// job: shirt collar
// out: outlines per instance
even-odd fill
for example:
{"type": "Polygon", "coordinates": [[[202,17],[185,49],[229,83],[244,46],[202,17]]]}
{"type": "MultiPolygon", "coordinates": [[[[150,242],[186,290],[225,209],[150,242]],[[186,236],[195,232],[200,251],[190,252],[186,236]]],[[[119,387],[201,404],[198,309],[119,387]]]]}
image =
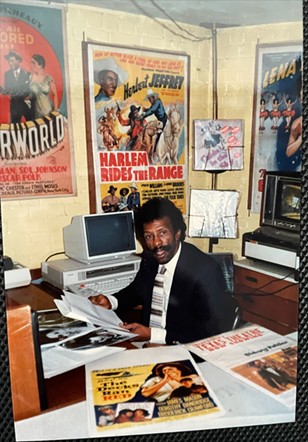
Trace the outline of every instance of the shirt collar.
{"type": "Polygon", "coordinates": [[[179,247],[176,253],[173,257],[169,262],[165,264],[165,267],[169,273],[174,274],[177,263],[181,252],[181,241],[179,244],[179,247]]]}

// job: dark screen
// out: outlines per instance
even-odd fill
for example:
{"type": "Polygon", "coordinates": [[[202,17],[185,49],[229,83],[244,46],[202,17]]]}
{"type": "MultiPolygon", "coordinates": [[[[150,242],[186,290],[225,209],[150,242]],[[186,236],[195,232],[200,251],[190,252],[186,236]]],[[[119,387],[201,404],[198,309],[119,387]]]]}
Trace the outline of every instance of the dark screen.
{"type": "Polygon", "coordinates": [[[134,229],[132,212],[122,213],[108,214],[103,214],[85,217],[85,224],[89,256],[91,257],[118,253],[123,252],[135,252],[135,244],[134,229]]]}
{"type": "Polygon", "coordinates": [[[300,184],[295,183],[285,182],[281,180],[278,187],[279,202],[277,205],[276,217],[283,219],[292,221],[299,222],[300,218],[300,201],[301,193],[300,184]]]}

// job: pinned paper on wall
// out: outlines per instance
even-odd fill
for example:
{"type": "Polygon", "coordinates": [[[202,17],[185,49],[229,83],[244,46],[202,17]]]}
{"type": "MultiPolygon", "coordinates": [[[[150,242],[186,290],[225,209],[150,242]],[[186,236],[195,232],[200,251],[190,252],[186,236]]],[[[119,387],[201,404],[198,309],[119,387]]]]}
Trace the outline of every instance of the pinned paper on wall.
{"type": "Polygon", "coordinates": [[[190,197],[189,228],[188,233],[190,237],[226,238],[237,238],[237,211],[239,199],[239,192],[235,191],[219,190],[204,190],[192,189],[190,197]]]}
{"type": "Polygon", "coordinates": [[[243,120],[194,120],[194,170],[215,171],[239,170],[243,169],[243,120]]]}

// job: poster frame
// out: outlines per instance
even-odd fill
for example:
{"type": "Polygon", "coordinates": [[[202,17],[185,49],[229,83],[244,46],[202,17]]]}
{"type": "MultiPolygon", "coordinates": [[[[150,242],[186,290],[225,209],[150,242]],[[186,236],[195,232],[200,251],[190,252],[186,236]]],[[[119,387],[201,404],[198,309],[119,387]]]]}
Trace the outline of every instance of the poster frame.
{"type": "MultiPolygon", "coordinates": [[[[88,174],[89,200],[89,209],[90,213],[99,213],[101,209],[100,201],[102,197],[100,187],[104,183],[100,178],[100,174],[96,152],[98,144],[95,138],[96,129],[94,96],[94,86],[97,91],[97,85],[94,80],[94,65],[93,57],[90,56],[91,50],[100,49],[105,52],[109,50],[115,58],[119,54],[125,54],[131,57],[138,57],[146,59],[154,59],[168,60],[175,63],[181,60],[183,64],[184,77],[183,86],[183,100],[181,104],[181,126],[182,130],[181,135],[181,150],[183,175],[184,197],[179,207],[183,214],[187,214],[188,208],[188,154],[189,132],[189,85],[190,57],[185,53],[154,50],[142,47],[131,47],[91,41],[82,41],[83,70],[84,84],[84,99],[86,128],[87,150],[88,174]]],[[[167,193],[162,190],[167,181],[169,184],[174,180],[170,179],[162,183],[162,187],[160,195],[156,193],[152,196],[159,196],[168,197],[167,193]]],[[[125,184],[128,188],[129,180],[125,182],[118,181],[105,181],[105,183],[118,185],[125,184]]],[[[152,90],[160,96],[164,86],[156,87],[151,86],[152,90]]],[[[144,82],[142,90],[145,96],[149,85],[145,87],[144,82]]],[[[138,184],[135,174],[131,181],[138,184]]],[[[171,163],[173,167],[180,166],[175,163],[171,163]]],[[[141,101],[138,105],[142,108],[143,103],[141,101]]],[[[127,102],[131,105],[131,100],[128,98],[127,102]]],[[[116,104],[118,107],[118,100],[113,100],[116,104]]],[[[145,197],[141,204],[149,198],[145,197]]],[[[125,100],[123,100],[120,105],[122,107],[125,100]]],[[[151,179],[143,181],[150,183],[151,179]]],[[[153,168],[158,164],[152,164],[153,168]]],[[[165,106],[167,111],[170,107],[165,106]]],[[[173,201],[177,206],[177,201],[173,201]]],[[[161,167],[166,168],[163,164],[161,167]]],[[[149,75],[153,73],[148,72],[149,75]]]]}
{"type": "MultiPolygon", "coordinates": [[[[249,172],[249,184],[247,206],[248,209],[255,213],[260,213],[262,195],[263,181],[266,171],[293,171],[293,162],[299,163],[298,170],[300,167],[301,160],[300,155],[300,149],[288,160],[284,161],[281,157],[284,141],[284,135],[282,129],[282,125],[284,128],[286,117],[282,116],[286,106],[283,97],[283,93],[288,97],[293,97],[295,112],[289,125],[291,127],[293,120],[301,114],[301,98],[296,90],[296,80],[298,76],[302,77],[302,71],[303,47],[301,41],[289,41],[291,42],[265,43],[256,45],[254,90],[251,141],[251,148],[249,172]],[[290,52],[299,52],[301,64],[300,69],[297,60],[289,59],[290,67],[292,62],[296,63],[296,71],[285,69],[286,75],[282,80],[289,80],[289,84],[279,83],[279,74],[283,58],[279,60],[279,56],[285,54],[286,58],[290,52]],[[279,99],[280,103],[278,108],[281,114],[279,123],[275,124],[270,112],[274,110],[272,105],[275,94],[279,99]],[[268,138],[267,145],[270,155],[267,159],[261,158],[261,152],[262,138],[267,131],[271,131],[271,135],[268,138]],[[264,110],[266,118],[262,128],[261,119],[261,99],[267,96],[268,101],[264,110]],[[273,64],[277,59],[277,66],[273,65],[268,72],[264,71],[266,67],[264,60],[267,56],[273,64]],[[268,102],[271,102],[269,109],[268,102]]],[[[288,134],[288,128],[284,132],[288,134]]]]}
{"type": "MultiPolygon", "coordinates": [[[[32,1],[22,2],[9,0],[2,4],[0,16],[3,29],[14,24],[16,29],[23,29],[27,34],[27,40],[17,38],[14,44],[2,44],[3,53],[0,71],[0,99],[1,103],[0,118],[1,137],[0,142],[1,157],[0,162],[2,176],[0,193],[3,200],[15,200],[57,197],[69,197],[77,195],[76,173],[72,118],[70,82],[68,60],[66,7],[62,5],[47,5],[32,1]],[[9,75],[12,70],[8,56],[15,53],[20,59],[20,66],[25,84],[17,87],[24,88],[28,95],[23,101],[29,108],[29,115],[12,115],[11,103],[14,93],[9,75]],[[41,67],[40,75],[45,75],[44,82],[33,81],[34,75],[38,76],[37,69],[32,66],[34,61],[41,67]],[[59,30],[57,37],[53,35],[54,27],[49,23],[57,20],[59,30]],[[52,105],[50,110],[47,104],[47,94],[52,105]],[[29,17],[32,13],[33,18],[29,25],[29,17]],[[36,42],[36,47],[32,48],[34,42],[36,42]]],[[[24,97],[20,94],[18,106],[20,106],[24,97]]]]}

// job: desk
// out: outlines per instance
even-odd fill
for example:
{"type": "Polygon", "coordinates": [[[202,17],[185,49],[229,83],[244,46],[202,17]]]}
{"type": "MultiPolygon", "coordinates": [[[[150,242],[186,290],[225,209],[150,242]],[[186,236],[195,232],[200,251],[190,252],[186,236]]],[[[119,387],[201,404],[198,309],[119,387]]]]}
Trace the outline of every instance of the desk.
{"type": "MultiPolygon", "coordinates": [[[[166,433],[184,431],[189,431],[257,425],[291,422],[295,422],[295,409],[290,409],[240,381],[203,361],[199,366],[202,372],[215,392],[226,412],[225,416],[214,418],[211,414],[209,418],[201,417],[191,418],[187,420],[156,424],[148,428],[133,427],[132,429],[125,429],[111,430],[101,435],[105,437],[121,436],[129,434],[139,434],[143,432],[152,433],[166,433]]],[[[21,421],[15,423],[16,441],[70,439],[81,439],[90,437],[87,427],[87,416],[86,401],[77,404],[21,421]]]]}
{"type": "MultiPolygon", "coordinates": [[[[146,431],[150,433],[162,433],[199,430],[291,422],[295,422],[295,408],[289,408],[238,380],[230,375],[212,366],[205,361],[199,365],[205,378],[209,382],[226,411],[226,415],[221,417],[207,419],[200,417],[183,420],[179,429],[179,421],[156,424],[148,428],[137,428],[118,430],[112,430],[101,437],[118,436],[129,434],[138,434],[146,431]]],[[[37,416],[22,420],[15,423],[16,441],[70,439],[90,438],[87,426],[87,412],[85,398],[85,367],[81,367],[45,381],[49,404],[49,409],[37,416]]],[[[10,306],[18,304],[27,303],[34,309],[54,308],[53,297],[60,297],[61,291],[44,285],[38,286],[31,285],[27,287],[7,291],[7,305],[10,306]]]]}
{"type": "MultiPolygon", "coordinates": [[[[80,367],[73,370],[45,380],[47,398],[48,406],[48,410],[51,410],[73,404],[85,400],[85,376],[84,367],[80,367]]],[[[29,286],[12,289],[6,291],[6,304],[8,309],[18,305],[29,305],[32,310],[39,310],[52,309],[56,308],[54,301],[55,298],[60,299],[62,291],[44,282],[38,285],[30,284],[29,286]]],[[[137,321],[140,313],[138,310],[128,314],[123,320],[127,322],[137,321]]],[[[127,348],[136,348],[131,343],[125,342],[126,343],[115,344],[127,348]]]]}

